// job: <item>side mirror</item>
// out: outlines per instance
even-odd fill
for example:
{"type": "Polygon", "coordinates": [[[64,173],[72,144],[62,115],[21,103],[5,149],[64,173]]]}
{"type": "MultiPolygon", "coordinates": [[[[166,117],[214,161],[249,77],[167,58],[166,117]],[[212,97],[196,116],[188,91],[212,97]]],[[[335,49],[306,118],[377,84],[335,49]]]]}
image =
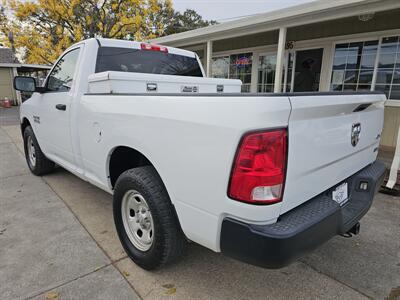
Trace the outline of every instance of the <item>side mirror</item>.
{"type": "Polygon", "coordinates": [[[13,86],[14,84],[14,89],[23,92],[35,92],[36,90],[36,82],[34,78],[33,77],[21,76],[15,76],[14,79],[13,86]]]}

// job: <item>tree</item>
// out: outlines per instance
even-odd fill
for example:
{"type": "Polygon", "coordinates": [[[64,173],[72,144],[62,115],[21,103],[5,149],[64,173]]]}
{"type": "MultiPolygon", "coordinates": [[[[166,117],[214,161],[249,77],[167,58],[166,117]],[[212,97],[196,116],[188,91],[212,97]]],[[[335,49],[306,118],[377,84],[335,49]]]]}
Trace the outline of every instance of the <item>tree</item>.
{"type": "Polygon", "coordinates": [[[0,44],[2,44],[6,41],[8,45],[12,47],[13,45],[13,40],[11,35],[9,31],[10,25],[10,23],[6,14],[6,11],[4,7],[2,5],[0,8],[0,44]]]}
{"type": "Polygon", "coordinates": [[[187,31],[204,27],[216,24],[218,24],[215,20],[206,21],[208,20],[203,20],[202,16],[198,14],[195,10],[187,9],[182,13],[176,11],[170,23],[165,29],[163,35],[167,35],[187,31]]]}
{"type": "Polygon", "coordinates": [[[24,50],[24,60],[28,63],[39,63],[50,64],[70,45],[83,39],[99,36],[99,37],[136,40],[150,39],[164,34],[165,26],[174,15],[171,0],[39,0],[35,1],[9,0],[3,5],[9,9],[7,13],[3,7],[0,13],[0,30],[3,35],[3,40],[9,45],[8,32],[13,32],[15,47],[24,50]],[[12,16],[7,18],[7,14],[12,16]]]}
{"type": "Polygon", "coordinates": [[[4,2],[0,9],[0,41],[17,50],[22,56],[22,60],[27,63],[52,64],[62,52],[72,44],[86,38],[97,37],[133,40],[146,40],[165,35],[180,32],[214,24],[215,21],[206,21],[193,10],[186,10],[183,14],[174,11],[171,0],[0,0],[4,2]]]}

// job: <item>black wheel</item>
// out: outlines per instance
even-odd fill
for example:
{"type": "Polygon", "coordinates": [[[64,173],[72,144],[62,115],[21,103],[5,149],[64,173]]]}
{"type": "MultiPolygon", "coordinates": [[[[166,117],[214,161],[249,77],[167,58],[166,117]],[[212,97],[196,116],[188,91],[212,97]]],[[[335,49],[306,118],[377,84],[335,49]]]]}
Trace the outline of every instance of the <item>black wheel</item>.
{"type": "Polygon", "coordinates": [[[158,174],[152,166],[146,166],[128,170],[121,174],[116,183],[113,198],[113,204],[114,220],[119,237],[122,244],[129,257],[138,265],[143,268],[149,270],[155,269],[173,261],[182,256],[185,250],[186,242],[184,235],[181,229],[173,206],[166,190],[158,174]]]}
{"type": "Polygon", "coordinates": [[[32,173],[39,176],[44,175],[50,172],[54,169],[55,163],[46,158],[46,157],[41,150],[33,131],[31,127],[29,126],[25,128],[23,135],[25,156],[28,166],[32,173]]]}

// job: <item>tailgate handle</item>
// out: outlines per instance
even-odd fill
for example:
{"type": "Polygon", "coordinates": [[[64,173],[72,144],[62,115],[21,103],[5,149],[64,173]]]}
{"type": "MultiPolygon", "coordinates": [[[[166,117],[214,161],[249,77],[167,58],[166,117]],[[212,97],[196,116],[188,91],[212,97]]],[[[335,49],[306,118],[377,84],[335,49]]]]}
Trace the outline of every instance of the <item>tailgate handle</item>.
{"type": "Polygon", "coordinates": [[[372,103],[364,103],[366,104],[362,104],[356,107],[353,111],[354,112],[358,112],[362,111],[366,109],[370,106],[371,106],[372,103]]]}
{"type": "Polygon", "coordinates": [[[66,109],[66,105],[64,104],[58,104],[55,106],[57,110],[60,110],[65,111],[66,109]]]}
{"type": "Polygon", "coordinates": [[[150,92],[156,92],[157,90],[157,84],[155,83],[147,83],[147,91],[150,92]]]}

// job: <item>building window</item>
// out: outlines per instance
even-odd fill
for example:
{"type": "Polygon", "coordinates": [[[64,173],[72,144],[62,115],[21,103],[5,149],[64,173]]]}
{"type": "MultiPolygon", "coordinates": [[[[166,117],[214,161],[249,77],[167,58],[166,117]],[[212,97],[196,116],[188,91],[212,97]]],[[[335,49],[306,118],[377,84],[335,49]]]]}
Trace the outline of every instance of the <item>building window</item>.
{"type": "Polygon", "coordinates": [[[226,57],[219,57],[213,58],[212,63],[212,67],[211,69],[212,73],[212,77],[217,78],[229,78],[229,56],[224,56],[226,57]]]}
{"type": "Polygon", "coordinates": [[[242,82],[242,92],[250,92],[251,81],[252,69],[252,53],[247,53],[243,54],[230,55],[230,59],[229,78],[234,79],[240,79],[242,82]]]}
{"type": "Polygon", "coordinates": [[[350,43],[336,44],[331,81],[331,90],[336,91],[357,91],[370,90],[371,88],[374,69],[378,46],[378,40],[370,41],[350,43]]]}
{"type": "Polygon", "coordinates": [[[276,65],[276,55],[265,55],[259,56],[258,77],[257,92],[262,93],[273,92],[274,90],[274,84],[276,65]]]}
{"type": "Polygon", "coordinates": [[[292,82],[294,58],[294,53],[289,51],[287,59],[285,60],[284,67],[284,75],[283,81],[282,81],[284,85],[283,90],[285,92],[292,92],[292,82]],[[286,64],[288,65],[287,68],[287,72],[285,71],[286,69],[286,64]]]}
{"type": "Polygon", "coordinates": [[[220,57],[213,58],[212,67],[212,77],[218,78],[222,78],[239,79],[242,81],[242,92],[250,92],[251,83],[252,63],[252,53],[247,53],[243,54],[237,54],[228,56],[220,57]]]}
{"type": "Polygon", "coordinates": [[[377,72],[375,90],[386,92],[385,93],[388,99],[400,100],[400,36],[396,36],[394,37],[387,37],[382,39],[382,40],[378,62],[378,68],[377,72]]]}

